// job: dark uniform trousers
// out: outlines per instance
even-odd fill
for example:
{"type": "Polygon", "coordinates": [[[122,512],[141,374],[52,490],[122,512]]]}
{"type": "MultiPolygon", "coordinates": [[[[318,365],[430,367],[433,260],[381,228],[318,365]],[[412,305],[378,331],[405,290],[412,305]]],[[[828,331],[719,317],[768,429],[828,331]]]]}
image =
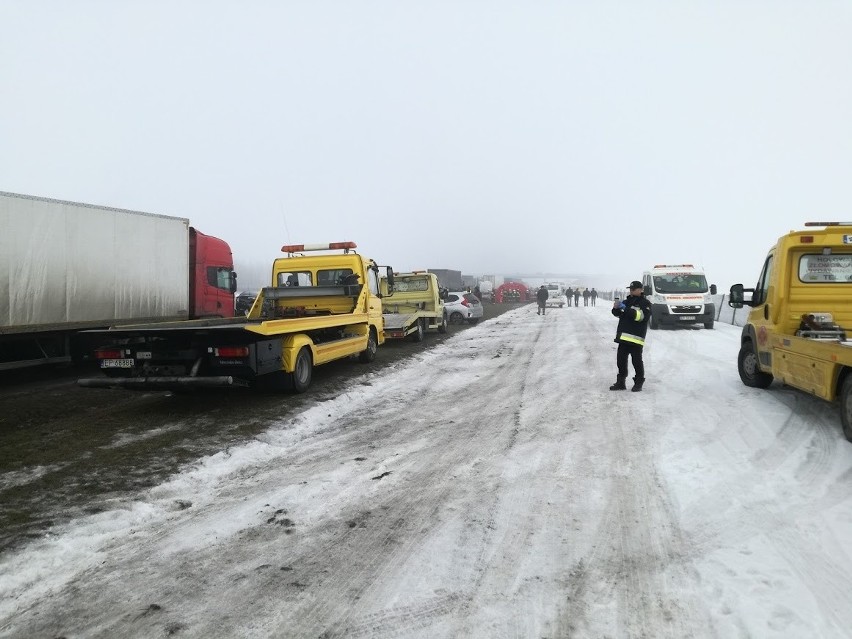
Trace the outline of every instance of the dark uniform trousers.
{"type": "Polygon", "coordinates": [[[644,379],[643,346],[632,342],[619,341],[617,352],[617,361],[618,375],[624,378],[628,377],[629,372],[628,367],[628,356],[631,357],[635,373],[637,378],[644,379]]]}

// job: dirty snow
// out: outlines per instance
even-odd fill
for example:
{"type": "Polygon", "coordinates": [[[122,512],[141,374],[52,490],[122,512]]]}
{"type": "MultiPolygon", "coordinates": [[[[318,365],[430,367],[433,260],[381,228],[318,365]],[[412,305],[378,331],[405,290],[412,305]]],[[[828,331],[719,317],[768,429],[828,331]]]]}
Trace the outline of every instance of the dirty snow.
{"type": "Polygon", "coordinates": [[[0,637],[64,636],[85,637],[215,636],[278,637],[852,637],[852,445],[842,438],[837,407],[776,384],[766,391],[744,387],[735,372],[740,328],[718,323],[715,328],[651,331],[646,349],[647,384],[643,393],[607,391],[615,376],[615,320],[604,306],[552,309],[539,318],[532,304],[476,326],[417,356],[410,364],[372,375],[346,393],[269,427],[264,436],[205,459],[118,508],[75,520],[0,558],[0,637]]]}

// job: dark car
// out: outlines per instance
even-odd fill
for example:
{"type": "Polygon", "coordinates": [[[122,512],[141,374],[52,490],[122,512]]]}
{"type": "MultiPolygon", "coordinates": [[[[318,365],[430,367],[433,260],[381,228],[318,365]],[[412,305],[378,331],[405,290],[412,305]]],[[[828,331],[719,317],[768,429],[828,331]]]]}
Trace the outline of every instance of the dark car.
{"type": "Polygon", "coordinates": [[[246,315],[251,308],[259,292],[245,291],[237,294],[235,298],[235,316],[246,315]]]}

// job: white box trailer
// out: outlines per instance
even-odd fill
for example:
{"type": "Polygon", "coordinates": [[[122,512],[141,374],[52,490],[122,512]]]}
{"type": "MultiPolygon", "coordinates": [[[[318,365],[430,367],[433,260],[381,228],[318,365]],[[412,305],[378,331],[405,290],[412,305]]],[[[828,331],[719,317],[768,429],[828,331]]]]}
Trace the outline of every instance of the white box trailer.
{"type": "Polygon", "coordinates": [[[0,192],[0,358],[0,370],[54,361],[68,361],[71,355],[70,332],[86,328],[103,327],[128,321],[138,322],[187,319],[189,314],[190,228],[188,219],[16,194],[0,192]]]}

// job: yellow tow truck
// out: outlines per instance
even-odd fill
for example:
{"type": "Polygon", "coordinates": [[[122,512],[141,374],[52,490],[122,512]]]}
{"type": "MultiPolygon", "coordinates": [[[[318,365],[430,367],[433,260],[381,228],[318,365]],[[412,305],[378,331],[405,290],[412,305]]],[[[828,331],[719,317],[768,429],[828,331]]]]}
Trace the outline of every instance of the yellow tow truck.
{"type": "Polygon", "coordinates": [[[805,224],[808,230],[791,232],[781,237],[767,255],[755,288],[746,288],[741,284],[731,286],[729,304],[732,308],[752,307],[742,332],[738,363],[739,374],[744,384],[751,387],[766,388],[775,380],[829,401],[839,400],[842,425],[845,437],[852,442],[852,343],[848,336],[852,330],[852,222],[810,222],[805,224]]]}
{"type": "Polygon", "coordinates": [[[354,241],[315,245],[285,245],[281,250],[288,255],[273,261],[271,286],[261,289],[246,317],[224,318],[117,326],[98,331],[86,331],[95,345],[94,356],[106,376],[78,380],[79,385],[87,387],[119,387],[137,389],[182,389],[198,387],[253,386],[265,382],[302,392],[311,384],[313,366],[353,356],[367,363],[374,359],[379,345],[384,342],[383,295],[393,292],[393,270],[355,252],[354,241]]]}
{"type": "Polygon", "coordinates": [[[440,333],[446,333],[448,321],[443,301],[440,297],[440,291],[437,275],[426,271],[414,271],[405,273],[395,273],[392,287],[389,287],[387,280],[383,278],[381,283],[383,292],[387,295],[392,288],[392,297],[384,302],[384,330],[386,339],[410,339],[416,342],[422,342],[427,330],[436,330],[440,333]]]}

